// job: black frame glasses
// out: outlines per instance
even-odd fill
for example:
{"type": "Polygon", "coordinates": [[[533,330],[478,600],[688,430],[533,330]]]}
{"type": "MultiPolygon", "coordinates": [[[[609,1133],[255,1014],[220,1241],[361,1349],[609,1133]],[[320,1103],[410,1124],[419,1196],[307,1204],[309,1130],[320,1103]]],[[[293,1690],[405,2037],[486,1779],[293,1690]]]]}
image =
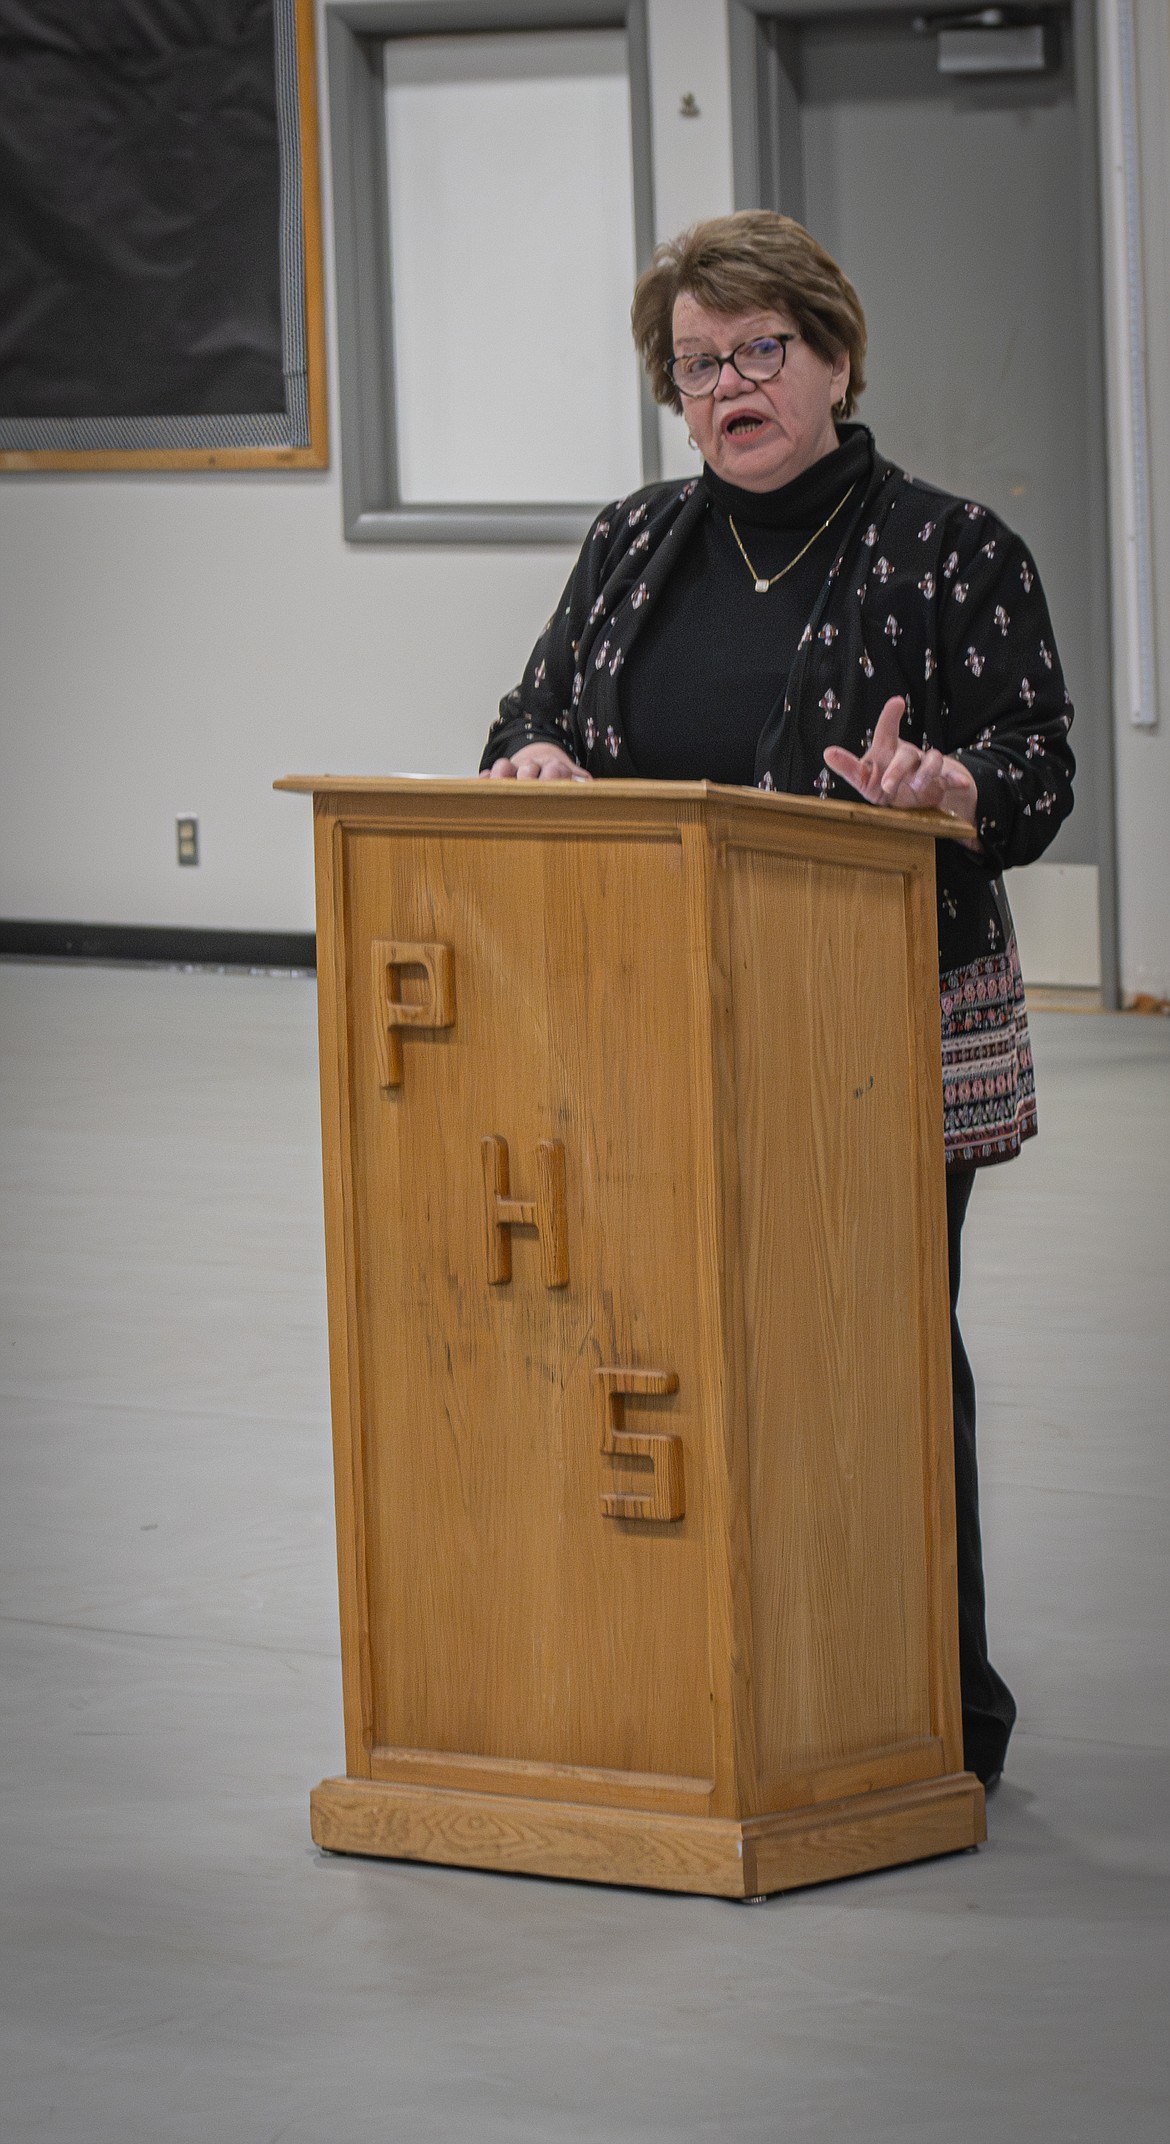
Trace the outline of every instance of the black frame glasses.
{"type": "Polygon", "coordinates": [[[788,343],[800,338],[795,330],[773,336],[760,336],[747,339],[725,355],[703,352],[687,353],[682,357],[676,354],[667,361],[666,368],[678,392],[692,399],[705,398],[714,393],[725,366],[729,363],[740,377],[751,384],[763,384],[779,375],[784,368],[788,343]],[[778,360],[770,370],[747,372],[737,360],[743,352],[758,348],[765,344],[778,346],[778,360]],[[713,363],[716,369],[707,386],[686,386],[676,371],[676,366],[697,361],[713,363]]]}

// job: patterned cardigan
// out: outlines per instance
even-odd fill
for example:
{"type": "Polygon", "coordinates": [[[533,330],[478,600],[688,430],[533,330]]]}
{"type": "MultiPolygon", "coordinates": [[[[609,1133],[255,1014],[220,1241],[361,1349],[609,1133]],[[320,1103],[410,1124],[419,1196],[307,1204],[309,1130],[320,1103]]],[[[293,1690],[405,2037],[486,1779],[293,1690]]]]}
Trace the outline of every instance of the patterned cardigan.
{"type": "MultiPolygon", "coordinates": [[[[963,1168],[1009,1159],[1036,1127],[1033,1070],[1014,929],[999,873],[1040,857],[1071,808],[1074,759],[1067,739],[1072,718],[1043,591],[1026,547],[989,510],[913,480],[874,452],[866,491],[806,623],[790,675],[777,678],[777,698],[760,735],[754,776],[759,787],[800,794],[856,796],[823,765],[826,744],[864,751],[885,700],[897,693],[906,699],[903,735],[960,759],[976,779],[981,856],[949,842],[938,845],[937,868],[945,1134],[948,1164],[963,1168]]],[[[530,741],[554,741],[596,776],[638,776],[625,740],[619,680],[624,661],[711,499],[702,480],[650,486],[605,509],[593,524],[562,598],[491,730],[482,766],[530,741]]]]}

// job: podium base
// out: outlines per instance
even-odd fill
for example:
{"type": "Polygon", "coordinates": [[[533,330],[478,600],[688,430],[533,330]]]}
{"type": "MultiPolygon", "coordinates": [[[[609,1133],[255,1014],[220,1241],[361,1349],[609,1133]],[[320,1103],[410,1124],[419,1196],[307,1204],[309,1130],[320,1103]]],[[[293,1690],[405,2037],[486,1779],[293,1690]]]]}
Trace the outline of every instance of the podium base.
{"type": "Polygon", "coordinates": [[[752,1898],[967,1849],[986,1839],[983,1789],[973,1774],[964,1773],[781,1814],[740,1819],[692,1817],[341,1777],[324,1780],[310,1796],[310,1827],[316,1845],[334,1852],[741,1899],[752,1898]]]}

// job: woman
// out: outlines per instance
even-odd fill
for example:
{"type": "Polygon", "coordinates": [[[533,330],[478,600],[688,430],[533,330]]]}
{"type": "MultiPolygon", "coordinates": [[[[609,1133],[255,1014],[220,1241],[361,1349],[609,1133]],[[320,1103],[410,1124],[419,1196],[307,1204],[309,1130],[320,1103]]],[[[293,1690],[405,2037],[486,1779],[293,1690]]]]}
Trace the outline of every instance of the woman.
{"type": "Polygon", "coordinates": [[[1038,575],[1022,543],[989,510],[911,479],[880,456],[867,429],[847,422],[864,387],[865,321],[854,290],[830,256],[795,222],[767,212],[748,212],[701,224],[658,251],[634,294],[633,331],[658,401],[684,412],[704,469],[696,480],[651,486],[604,510],[593,525],[559,605],[493,727],[480,770],[493,778],[584,779],[602,775],[713,780],[825,797],[859,793],[873,805],[941,809],[978,830],[978,848],[940,844],[937,871],[955,1440],[961,1686],[966,1764],[988,1785],[998,1780],[1017,1708],[988,1658],[977,1493],[974,1384],[957,1322],[961,1229],[977,1168],[1012,1157],[1036,1128],[1032,1066],[1013,928],[999,873],[1041,855],[1072,806],[1071,708],[1038,575]]]}

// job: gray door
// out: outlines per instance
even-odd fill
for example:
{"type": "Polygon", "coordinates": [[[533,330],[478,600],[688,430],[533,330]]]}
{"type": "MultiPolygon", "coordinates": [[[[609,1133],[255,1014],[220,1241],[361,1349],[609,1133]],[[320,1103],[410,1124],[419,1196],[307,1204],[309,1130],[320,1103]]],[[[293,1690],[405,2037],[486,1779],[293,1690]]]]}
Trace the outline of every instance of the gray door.
{"type": "Polygon", "coordinates": [[[864,16],[804,6],[759,25],[761,198],[806,222],[858,287],[870,330],[868,385],[860,410],[885,453],[915,474],[988,504],[1025,537],[1039,564],[1076,713],[1077,805],[1048,858],[1099,866],[1103,916],[1103,981],[1112,982],[1111,721],[1106,527],[1091,36],[1077,36],[1085,11],[1059,19],[1050,68],[1041,75],[957,79],[939,72],[937,37],[914,30],[912,13],[864,16]]]}

